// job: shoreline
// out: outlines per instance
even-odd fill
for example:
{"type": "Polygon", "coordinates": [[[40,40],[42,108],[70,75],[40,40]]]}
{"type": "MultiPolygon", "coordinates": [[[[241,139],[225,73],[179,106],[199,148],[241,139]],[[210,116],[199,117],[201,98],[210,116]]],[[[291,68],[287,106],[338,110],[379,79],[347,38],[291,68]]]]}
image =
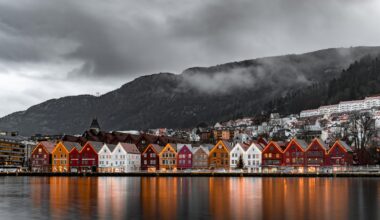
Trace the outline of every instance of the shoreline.
{"type": "Polygon", "coordinates": [[[367,172],[345,173],[223,173],[213,172],[191,173],[173,173],[175,172],[169,173],[160,172],[146,173],[139,172],[133,173],[46,173],[20,172],[18,173],[10,172],[8,173],[0,173],[0,177],[3,176],[23,176],[46,177],[337,177],[335,178],[344,177],[380,177],[380,173],[376,172],[367,172]]]}

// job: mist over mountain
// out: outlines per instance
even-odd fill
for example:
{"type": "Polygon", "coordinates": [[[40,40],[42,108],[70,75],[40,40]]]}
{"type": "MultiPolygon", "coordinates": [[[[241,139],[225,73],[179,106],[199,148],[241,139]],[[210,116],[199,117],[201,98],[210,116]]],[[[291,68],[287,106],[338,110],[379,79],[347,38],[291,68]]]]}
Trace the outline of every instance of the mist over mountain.
{"type": "MultiPolygon", "coordinates": [[[[313,97],[313,99],[321,99],[321,103],[316,101],[311,104],[300,102],[294,102],[290,107],[289,100],[295,97],[289,96],[295,91],[301,91],[306,88],[312,88],[339,78],[351,64],[365,57],[373,57],[380,54],[380,47],[354,47],[352,48],[333,48],[297,55],[290,55],[262,58],[229,63],[210,67],[195,67],[187,69],[180,74],[164,73],[143,76],[125,84],[120,88],[100,96],[82,95],[53,99],[31,107],[24,111],[13,113],[0,119],[0,130],[17,130],[24,135],[29,135],[37,133],[51,134],[66,133],[80,133],[87,129],[93,117],[98,117],[103,130],[122,130],[155,128],[159,127],[182,128],[195,126],[200,122],[215,123],[213,122],[244,116],[252,116],[263,111],[277,110],[281,113],[290,113],[325,102],[322,97],[313,97]],[[280,105],[273,100],[282,100],[280,105]]],[[[340,101],[339,97],[327,101],[340,101]]],[[[332,93],[338,92],[330,89],[332,93]]]]}

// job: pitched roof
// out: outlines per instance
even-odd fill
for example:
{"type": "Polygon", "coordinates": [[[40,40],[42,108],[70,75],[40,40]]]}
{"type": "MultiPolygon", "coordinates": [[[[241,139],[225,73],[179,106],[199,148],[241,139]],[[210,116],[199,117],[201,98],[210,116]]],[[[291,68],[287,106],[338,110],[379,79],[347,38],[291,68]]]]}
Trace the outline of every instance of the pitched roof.
{"type": "Polygon", "coordinates": [[[177,150],[178,152],[182,150],[185,146],[189,149],[188,150],[192,151],[192,147],[193,148],[191,144],[177,144],[177,150]]]}
{"type": "Polygon", "coordinates": [[[123,143],[121,142],[119,143],[121,146],[127,153],[132,154],[140,154],[140,152],[136,146],[135,144],[123,143]]]}
{"type": "Polygon", "coordinates": [[[258,150],[262,152],[265,146],[262,145],[262,144],[254,142],[253,141],[247,150],[251,147],[255,146],[258,150]]]}
{"type": "Polygon", "coordinates": [[[338,140],[335,142],[341,145],[341,146],[347,150],[347,152],[353,152],[352,148],[349,146],[348,146],[346,142],[339,140],[338,140]]]}
{"type": "Polygon", "coordinates": [[[93,147],[96,152],[99,152],[103,146],[104,144],[103,142],[91,141],[86,142],[88,143],[93,147]]]}
{"type": "Polygon", "coordinates": [[[327,145],[319,138],[314,138],[310,145],[311,147],[311,145],[314,141],[318,141],[316,142],[320,144],[319,145],[327,151],[329,149],[327,145]]]}
{"type": "Polygon", "coordinates": [[[75,148],[79,151],[83,148],[82,147],[79,143],[76,142],[64,141],[62,143],[69,152],[75,148]]]}
{"type": "Polygon", "coordinates": [[[111,152],[115,149],[117,145],[113,144],[109,144],[105,143],[103,144],[106,145],[111,152]]]}
{"type": "Polygon", "coordinates": [[[250,145],[249,145],[245,143],[239,142],[240,143],[236,143],[233,148],[237,147],[238,145],[244,150],[242,151],[247,151],[250,145]]]}
{"type": "Polygon", "coordinates": [[[45,148],[49,153],[53,153],[51,152],[54,150],[55,144],[54,142],[48,141],[42,141],[38,143],[44,146],[42,147],[46,147],[45,148]]]}
{"type": "Polygon", "coordinates": [[[177,153],[177,144],[171,143],[167,143],[167,145],[170,145],[177,153]]]}
{"type": "Polygon", "coordinates": [[[308,143],[307,145],[306,141],[298,139],[294,139],[299,145],[299,146],[305,150],[308,148],[308,143]]]}
{"type": "Polygon", "coordinates": [[[158,154],[165,148],[156,144],[150,144],[144,149],[144,153],[149,147],[152,147],[156,152],[158,154]]]}

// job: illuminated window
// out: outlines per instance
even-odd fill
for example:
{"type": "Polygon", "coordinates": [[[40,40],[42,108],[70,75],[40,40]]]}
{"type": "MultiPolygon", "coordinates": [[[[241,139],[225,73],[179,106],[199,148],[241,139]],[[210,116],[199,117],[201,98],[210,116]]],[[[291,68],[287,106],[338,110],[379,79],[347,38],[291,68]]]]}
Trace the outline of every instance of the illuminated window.
{"type": "Polygon", "coordinates": [[[41,153],[42,151],[41,147],[40,149],[39,147],[38,152],[41,153]]]}

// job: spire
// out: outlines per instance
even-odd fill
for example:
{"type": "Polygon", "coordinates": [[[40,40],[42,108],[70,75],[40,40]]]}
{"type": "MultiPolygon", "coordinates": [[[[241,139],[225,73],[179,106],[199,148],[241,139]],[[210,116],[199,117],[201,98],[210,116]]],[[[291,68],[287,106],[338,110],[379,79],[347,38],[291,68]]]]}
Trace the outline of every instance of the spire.
{"type": "Polygon", "coordinates": [[[96,132],[97,134],[100,130],[100,126],[98,122],[97,118],[93,118],[93,119],[90,126],[90,130],[92,130],[96,132]]]}

